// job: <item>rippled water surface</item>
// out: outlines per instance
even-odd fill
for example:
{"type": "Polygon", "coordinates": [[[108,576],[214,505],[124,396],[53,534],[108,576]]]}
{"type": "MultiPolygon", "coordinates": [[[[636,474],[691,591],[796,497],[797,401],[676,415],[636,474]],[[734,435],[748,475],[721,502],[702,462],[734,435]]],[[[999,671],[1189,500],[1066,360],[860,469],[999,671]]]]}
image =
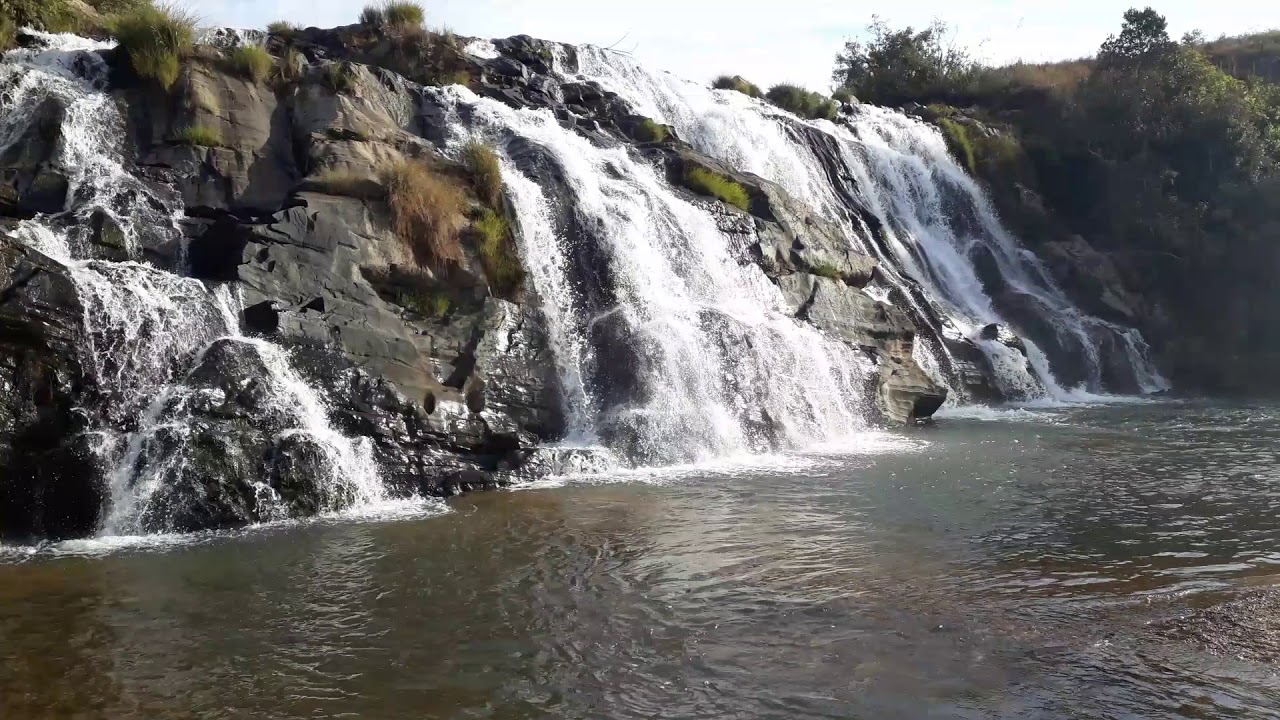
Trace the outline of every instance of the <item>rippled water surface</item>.
{"type": "Polygon", "coordinates": [[[447,515],[279,527],[112,549],[106,542],[0,552],[0,718],[681,718],[1280,717],[1280,409],[1164,404],[957,414],[931,429],[863,438],[860,453],[812,454],[710,469],[587,480],[457,499],[447,515]]]}

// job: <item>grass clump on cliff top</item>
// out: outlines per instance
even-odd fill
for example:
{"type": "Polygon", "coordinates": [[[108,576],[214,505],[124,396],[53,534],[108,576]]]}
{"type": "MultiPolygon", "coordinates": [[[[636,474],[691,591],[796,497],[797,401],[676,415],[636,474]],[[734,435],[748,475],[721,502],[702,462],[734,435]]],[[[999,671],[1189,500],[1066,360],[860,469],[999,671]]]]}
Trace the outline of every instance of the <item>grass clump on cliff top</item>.
{"type": "Polygon", "coordinates": [[[255,83],[260,82],[268,76],[274,64],[273,60],[269,53],[262,47],[254,45],[243,45],[233,49],[227,59],[230,69],[236,74],[255,83]]]}
{"type": "Polygon", "coordinates": [[[754,98],[761,98],[765,95],[758,86],[737,75],[733,76],[723,75],[714,80],[712,86],[716,89],[733,90],[754,98]]]}
{"type": "Polygon", "coordinates": [[[190,12],[171,5],[149,6],[140,6],[112,18],[109,27],[135,74],[140,78],[154,80],[165,89],[170,88],[179,76],[182,57],[190,51],[194,40],[197,17],[190,12]]]}
{"type": "Polygon", "coordinates": [[[502,196],[502,181],[500,164],[496,152],[487,145],[474,140],[467,143],[462,152],[462,162],[472,180],[478,197],[488,206],[496,209],[500,207],[502,196]]]}
{"type": "Polygon", "coordinates": [[[360,17],[360,23],[370,27],[396,29],[400,30],[421,28],[425,18],[424,8],[416,2],[390,0],[380,5],[368,5],[362,11],[360,17]]]}
{"type": "Polygon", "coordinates": [[[459,262],[464,257],[459,242],[459,233],[462,228],[466,204],[465,195],[456,182],[434,171],[422,161],[404,161],[390,168],[386,174],[387,200],[391,213],[392,229],[411,251],[419,265],[440,268],[451,262],[459,262]]]}
{"type": "Polygon", "coordinates": [[[184,127],[177,130],[174,135],[175,142],[190,146],[215,147],[221,144],[222,139],[219,131],[215,128],[196,124],[184,127]]]}
{"type": "Polygon", "coordinates": [[[686,172],[685,177],[686,185],[693,190],[702,194],[712,196],[728,204],[745,211],[749,206],[749,198],[744,186],[726,177],[712,171],[699,167],[691,167],[686,172]]]}
{"type": "Polygon", "coordinates": [[[766,94],[766,99],[773,104],[804,118],[833,120],[836,116],[838,108],[835,102],[820,94],[795,85],[783,83],[773,86],[766,94]]]}

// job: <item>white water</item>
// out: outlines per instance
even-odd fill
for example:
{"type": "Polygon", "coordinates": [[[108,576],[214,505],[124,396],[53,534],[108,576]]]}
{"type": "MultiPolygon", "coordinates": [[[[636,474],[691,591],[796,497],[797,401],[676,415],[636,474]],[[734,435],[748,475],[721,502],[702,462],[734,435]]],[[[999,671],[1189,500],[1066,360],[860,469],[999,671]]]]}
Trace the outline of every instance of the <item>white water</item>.
{"type": "MultiPolygon", "coordinates": [[[[255,351],[265,372],[267,414],[273,419],[278,441],[296,441],[300,435],[318,448],[324,461],[316,482],[321,512],[386,505],[386,495],[368,441],[353,441],[332,428],[323,398],[295,372],[284,350],[262,340],[240,337],[237,305],[224,289],[212,292],[203,283],[132,260],[118,262],[90,259],[87,239],[64,229],[84,227],[91,212],[104,213],[116,222],[124,235],[124,253],[137,258],[142,241],[177,243],[178,235],[174,222],[183,212],[176,195],[145,186],[126,171],[122,151],[124,121],[105,89],[105,67],[95,51],[110,46],[74,36],[33,33],[44,41],[45,49],[10,51],[0,66],[4,104],[0,114],[0,148],[15,142],[39,104],[52,97],[66,109],[55,161],[68,175],[70,188],[65,214],[79,221],[66,224],[60,216],[39,216],[20,225],[14,236],[67,266],[81,298],[89,344],[84,353],[102,394],[104,425],[97,429],[102,463],[108,467],[111,501],[102,530],[105,535],[138,534],[167,529],[146,524],[144,519],[164,512],[149,505],[162,483],[180,482],[189,461],[183,442],[164,454],[145,452],[158,436],[186,438],[193,430],[188,405],[193,397],[183,380],[215,340],[226,337],[255,351]]],[[[265,520],[282,516],[274,490],[259,482],[259,508],[265,520]]]]}
{"type": "MultiPolygon", "coordinates": [[[[696,148],[735,167],[775,182],[843,226],[854,249],[877,257],[889,281],[903,288],[902,272],[921,286],[932,309],[943,321],[942,333],[972,339],[989,357],[1003,391],[1012,396],[1048,395],[1065,400],[1077,389],[1061,387],[1044,351],[1025,336],[1031,369],[1020,355],[999,343],[979,341],[977,333],[988,322],[1016,326],[1000,315],[978,280],[971,255],[978,245],[991,253],[1011,288],[1032,296],[1048,310],[1042,314],[1063,344],[1081,349],[1089,366],[1084,389],[1100,393],[1102,369],[1095,332],[1112,332],[1124,350],[1141,390],[1151,393],[1169,387],[1150,362],[1145,344],[1135,330],[1118,327],[1081,313],[1055,286],[1033,254],[1023,249],[999,222],[981,190],[953,161],[936,129],[896,112],[865,106],[846,124],[803,121],[775,107],[733,91],[715,91],[665,73],[652,73],[623,55],[591,47],[579,47],[577,73],[624,97],[638,113],[675,127],[680,136],[696,148]],[[839,149],[843,166],[831,174],[795,129],[803,126],[828,136],[839,149]],[[862,239],[870,234],[843,197],[860,199],[884,224],[889,255],[862,239]]],[[[939,346],[928,349],[933,357],[921,357],[923,367],[943,382],[938,355],[947,351],[939,346]]]]}
{"type": "Polygon", "coordinates": [[[763,450],[777,444],[795,447],[846,437],[864,427],[862,381],[869,368],[845,346],[789,316],[779,291],[754,264],[731,255],[727,240],[707,211],[678,197],[649,165],[632,160],[625,147],[601,148],[561,126],[548,111],[514,110],[460,88],[448,88],[440,96],[458,108],[456,145],[474,134],[484,136],[506,154],[513,140],[535,144],[550,156],[566,177],[578,228],[591,233],[604,251],[603,267],[591,270],[606,275],[614,303],[608,307],[585,308],[572,267],[575,241],[567,228],[555,227],[548,214],[549,198],[507,158],[506,174],[521,229],[521,249],[533,288],[542,301],[565,384],[571,425],[588,442],[603,438],[627,447],[632,458],[643,463],[690,462],[763,450]],[[588,339],[607,322],[625,328],[626,357],[595,358],[588,339]],[[619,370],[637,375],[636,385],[626,397],[607,401],[587,388],[609,387],[619,370]]]}

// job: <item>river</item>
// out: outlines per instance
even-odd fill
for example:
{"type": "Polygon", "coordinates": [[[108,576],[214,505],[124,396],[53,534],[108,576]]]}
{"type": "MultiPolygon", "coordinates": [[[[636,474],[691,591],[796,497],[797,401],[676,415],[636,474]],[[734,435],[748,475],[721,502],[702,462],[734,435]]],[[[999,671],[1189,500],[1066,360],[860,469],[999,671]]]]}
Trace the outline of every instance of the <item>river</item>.
{"type": "Polygon", "coordinates": [[[1280,407],[1161,403],[951,414],[932,428],[864,436],[856,452],[817,452],[618,477],[567,479],[525,489],[457,498],[446,512],[272,526],[237,532],[131,542],[107,539],[0,551],[0,718],[693,718],[1280,717],[1280,471],[1280,407]]]}

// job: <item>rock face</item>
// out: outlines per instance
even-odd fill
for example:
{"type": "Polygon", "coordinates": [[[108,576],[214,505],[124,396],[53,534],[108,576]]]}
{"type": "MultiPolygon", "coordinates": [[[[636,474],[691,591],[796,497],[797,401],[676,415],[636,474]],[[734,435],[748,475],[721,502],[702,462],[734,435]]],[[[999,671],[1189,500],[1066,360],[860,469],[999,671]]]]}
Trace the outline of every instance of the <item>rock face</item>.
{"type": "MultiPolygon", "coordinates": [[[[559,466],[592,468],[592,458],[541,447],[566,435],[562,390],[539,298],[516,290],[499,296],[491,289],[477,240],[465,237],[458,259],[442,267],[422,265],[392,228],[383,169],[407,158],[427,163],[446,177],[461,173],[440,151],[450,118],[438,96],[408,81],[435,68],[405,65],[390,45],[355,43],[352,29],[310,30],[295,39],[306,58],[294,79],[259,83],[237,77],[207,48],[186,64],[171,94],[117,75],[111,93],[124,118],[124,167],[138,186],[110,210],[66,211],[68,186],[56,149],[65,107],[50,99],[23,128],[24,137],[0,150],[0,499],[0,538],[82,537],[100,528],[111,500],[105,464],[124,462],[125,474],[157,480],[127,521],[140,531],[184,531],[227,527],[341,509],[366,491],[354,478],[333,476],[335,447],[319,435],[293,433],[313,410],[280,388],[276,352],[326,401],[319,412],[375,462],[390,496],[442,495],[497,486],[559,466]],[[152,428],[112,427],[119,435],[140,438],[129,449],[102,450],[95,432],[109,404],[88,362],[84,312],[72,269],[29,248],[11,234],[15,221],[40,213],[48,226],[74,227],[93,258],[146,263],[194,278],[232,300],[244,337],[226,337],[174,354],[172,386],[152,400],[152,428]],[[133,203],[157,217],[181,209],[177,233],[147,231],[127,242],[117,211],[133,203]],[[213,146],[187,145],[179,132],[195,125],[213,132],[213,146]]],[[[552,45],[521,36],[495,43],[502,56],[487,61],[458,54],[440,61],[469,73],[474,91],[516,107],[548,108],[562,125],[601,145],[620,146],[664,172],[677,193],[712,211],[736,258],[759,266],[778,287],[793,315],[861,352],[874,368],[867,381],[868,417],[891,425],[925,420],[947,396],[914,362],[918,320],[869,295],[881,269],[840,231],[776,185],[704,157],[671,134],[660,141],[639,139],[645,123],[616,97],[592,84],[551,79],[552,45]],[[710,169],[742,184],[751,198],[746,212],[680,187],[692,167],[710,169]]],[[[606,317],[617,302],[598,229],[580,221],[564,170],[533,142],[513,141],[507,155],[543,189],[558,226],[567,228],[582,307],[594,317],[586,341],[594,351],[589,373],[602,397],[635,393],[634,367],[646,360],[638,340],[606,317]]],[[[478,214],[477,193],[464,181],[463,214],[478,214]]]]}
{"type": "Polygon", "coordinates": [[[86,343],[79,297],[66,269],[35,251],[0,236],[0,468],[0,539],[60,538],[82,535],[94,530],[102,492],[87,430],[87,418],[78,409],[92,393],[78,351],[86,343]]]}

